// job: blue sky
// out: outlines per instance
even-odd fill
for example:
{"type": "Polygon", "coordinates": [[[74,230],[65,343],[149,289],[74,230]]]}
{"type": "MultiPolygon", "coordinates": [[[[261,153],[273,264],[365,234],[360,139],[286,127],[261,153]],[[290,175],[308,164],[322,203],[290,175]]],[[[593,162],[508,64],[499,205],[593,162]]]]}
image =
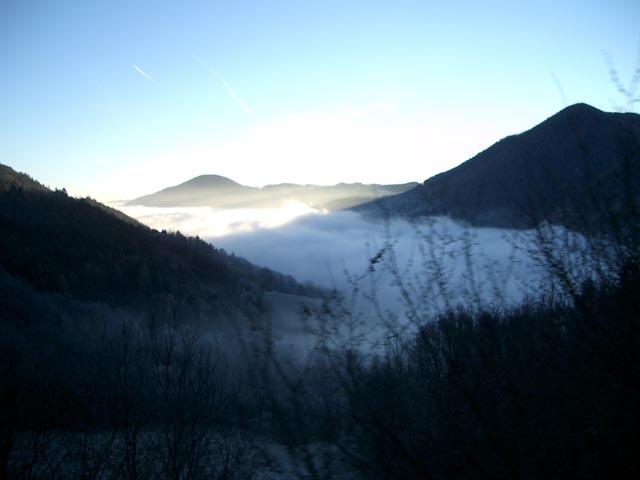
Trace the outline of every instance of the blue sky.
{"type": "Polygon", "coordinates": [[[66,187],[73,195],[90,195],[104,201],[141,195],[204,173],[223,174],[241,183],[258,186],[276,182],[328,183],[357,181],[387,183],[421,180],[458,164],[503,137],[530,128],[568,104],[582,101],[609,111],[622,102],[609,77],[603,51],[610,53],[624,82],[629,82],[637,62],[640,44],[640,2],[630,0],[505,2],[499,1],[228,1],[185,0],[181,1],[3,0],[0,4],[0,162],[26,172],[52,187],[66,187]]]}

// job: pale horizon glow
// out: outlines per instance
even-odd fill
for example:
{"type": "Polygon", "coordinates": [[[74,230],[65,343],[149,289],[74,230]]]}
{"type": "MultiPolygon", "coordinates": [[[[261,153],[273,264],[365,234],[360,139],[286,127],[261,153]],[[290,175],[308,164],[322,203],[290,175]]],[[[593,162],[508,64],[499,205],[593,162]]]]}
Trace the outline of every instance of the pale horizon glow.
{"type": "Polygon", "coordinates": [[[181,183],[199,175],[212,174],[226,176],[241,184],[254,187],[283,183],[330,185],[341,183],[364,183],[395,184],[424,181],[428,177],[455,166],[504,137],[499,127],[491,124],[473,125],[452,119],[431,123],[417,121],[409,122],[388,118],[398,106],[391,102],[380,102],[358,109],[345,107],[339,111],[314,114],[291,115],[268,125],[251,128],[239,137],[227,143],[206,148],[164,153],[143,163],[132,164],[118,185],[123,193],[110,201],[130,199],[181,183]],[[145,191],[140,191],[139,179],[148,177],[153,171],[153,184],[145,191]],[[186,175],[177,179],[172,173],[171,166],[179,162],[186,175]],[[218,167],[211,167],[211,159],[224,158],[225,162],[218,167]],[[304,169],[292,171],[286,167],[296,163],[304,163],[304,169]],[[455,134],[458,129],[464,131],[465,141],[461,143],[455,134]],[[253,168],[238,172],[235,166],[251,164],[253,168]],[[326,169],[331,160],[338,164],[338,168],[326,169]],[[487,138],[496,138],[487,144],[487,138]],[[129,178],[132,184],[126,189],[129,178]]]}
{"type": "Polygon", "coordinates": [[[583,102],[611,112],[624,103],[610,74],[610,59],[623,86],[629,83],[638,64],[640,3],[621,0],[511,2],[490,0],[480,3],[401,0],[392,3],[376,0],[365,3],[330,0],[321,3],[278,0],[273,2],[125,1],[102,2],[7,0],[0,3],[0,59],[4,67],[0,82],[0,162],[26,173],[46,185],[107,202],[143,196],[202,174],[219,174],[250,187],[279,183],[319,184],[419,182],[462,163],[504,137],[530,129],[568,105],[583,102]]]}

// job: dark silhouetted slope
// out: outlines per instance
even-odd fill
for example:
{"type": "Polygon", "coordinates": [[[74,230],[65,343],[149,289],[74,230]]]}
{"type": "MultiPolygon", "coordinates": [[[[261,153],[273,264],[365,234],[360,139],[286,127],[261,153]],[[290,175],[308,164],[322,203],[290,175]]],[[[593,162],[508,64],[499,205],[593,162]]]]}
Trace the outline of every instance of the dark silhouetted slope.
{"type": "Polygon", "coordinates": [[[637,202],[640,189],[638,170],[640,166],[640,116],[636,114],[606,113],[584,104],[577,104],[563,110],[527,132],[505,138],[452,170],[436,175],[410,191],[357,207],[356,211],[370,215],[384,214],[413,218],[432,215],[445,215],[477,225],[508,227],[529,226],[543,220],[565,223],[575,221],[572,215],[579,210],[599,208],[616,208],[625,202],[637,202]]]}
{"type": "Polygon", "coordinates": [[[43,185],[34,180],[29,176],[23,173],[16,172],[10,167],[0,164],[0,192],[5,192],[13,189],[34,190],[43,191],[48,190],[43,185]]]}
{"type": "Polygon", "coordinates": [[[160,305],[185,315],[217,317],[225,313],[236,313],[259,308],[262,294],[272,290],[290,293],[303,293],[305,289],[292,278],[251,264],[245,260],[226,253],[197,238],[187,238],[178,233],[173,234],[152,230],[93,200],[71,198],[63,191],[51,191],[3,165],[0,174],[0,186],[11,183],[12,187],[0,192],[0,267],[8,275],[28,284],[37,292],[56,294],[82,302],[102,302],[114,308],[123,307],[142,312],[154,309],[160,305]]]}

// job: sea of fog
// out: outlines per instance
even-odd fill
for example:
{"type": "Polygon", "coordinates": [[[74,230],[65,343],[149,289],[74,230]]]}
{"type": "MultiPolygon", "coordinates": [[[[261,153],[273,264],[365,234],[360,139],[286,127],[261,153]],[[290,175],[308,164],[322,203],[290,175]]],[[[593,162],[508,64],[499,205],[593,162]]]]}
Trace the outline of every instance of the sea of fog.
{"type": "Polygon", "coordinates": [[[431,218],[412,223],[404,220],[370,221],[353,212],[322,213],[292,202],[283,209],[259,210],[218,210],[207,208],[174,208],[118,207],[127,214],[154,228],[197,235],[215,245],[255,263],[293,276],[299,281],[341,291],[351,308],[368,313],[418,316],[424,319],[443,309],[460,304],[501,306],[514,304],[528,297],[536,297],[548,284],[547,274],[530,252],[534,244],[532,232],[468,227],[445,217],[431,218]]]}
{"type": "Polygon", "coordinates": [[[457,304],[498,305],[512,304],[537,293],[544,285],[545,273],[530,253],[532,238],[530,233],[487,228],[470,228],[444,217],[432,218],[414,224],[400,219],[387,222],[368,221],[352,211],[328,214],[308,214],[279,227],[237,233],[209,240],[218,246],[244,257],[257,264],[290,274],[300,281],[309,281],[324,287],[338,289],[358,303],[359,307],[401,312],[417,308],[424,316],[457,304]]]}

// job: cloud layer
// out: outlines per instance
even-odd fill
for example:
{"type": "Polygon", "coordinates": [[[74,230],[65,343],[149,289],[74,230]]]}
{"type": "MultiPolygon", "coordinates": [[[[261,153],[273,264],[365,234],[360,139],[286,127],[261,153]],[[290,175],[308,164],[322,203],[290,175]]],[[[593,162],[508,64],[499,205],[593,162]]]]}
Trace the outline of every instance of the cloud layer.
{"type": "Polygon", "coordinates": [[[538,288],[542,273],[527,253],[528,234],[488,228],[467,228],[446,218],[438,218],[416,225],[398,219],[387,224],[368,222],[350,211],[326,215],[310,214],[278,228],[258,230],[211,239],[213,243],[257,263],[292,275],[301,281],[310,281],[322,286],[336,288],[348,294],[357,291],[361,304],[370,302],[365,299],[375,297],[383,310],[406,312],[412,301],[428,314],[459,302],[476,302],[496,304],[510,303],[521,300],[538,288]]]}
{"type": "MultiPolygon", "coordinates": [[[[131,207],[124,210],[150,226],[201,236],[216,246],[246,258],[253,263],[292,275],[300,282],[307,281],[339,291],[343,299],[342,307],[350,313],[339,321],[338,330],[346,328],[344,322],[354,322],[356,332],[370,344],[380,344],[391,332],[402,333],[434,318],[435,313],[461,305],[473,307],[507,307],[552,291],[549,272],[532,252],[536,247],[535,232],[466,227],[448,218],[430,218],[415,224],[405,221],[371,222],[352,212],[302,214],[288,223],[284,221],[271,224],[241,216],[250,212],[238,211],[215,211],[207,208],[177,209],[131,207]]],[[[557,259],[566,263],[568,272],[575,272],[575,281],[593,274],[584,256],[588,246],[584,239],[559,227],[543,227],[544,234],[551,242],[547,246],[561,254],[557,259]]],[[[285,322],[297,322],[300,316],[290,308],[285,322]]],[[[290,342],[291,338],[283,333],[283,341],[290,342]]],[[[281,304],[274,310],[281,312],[281,304]]]]}

